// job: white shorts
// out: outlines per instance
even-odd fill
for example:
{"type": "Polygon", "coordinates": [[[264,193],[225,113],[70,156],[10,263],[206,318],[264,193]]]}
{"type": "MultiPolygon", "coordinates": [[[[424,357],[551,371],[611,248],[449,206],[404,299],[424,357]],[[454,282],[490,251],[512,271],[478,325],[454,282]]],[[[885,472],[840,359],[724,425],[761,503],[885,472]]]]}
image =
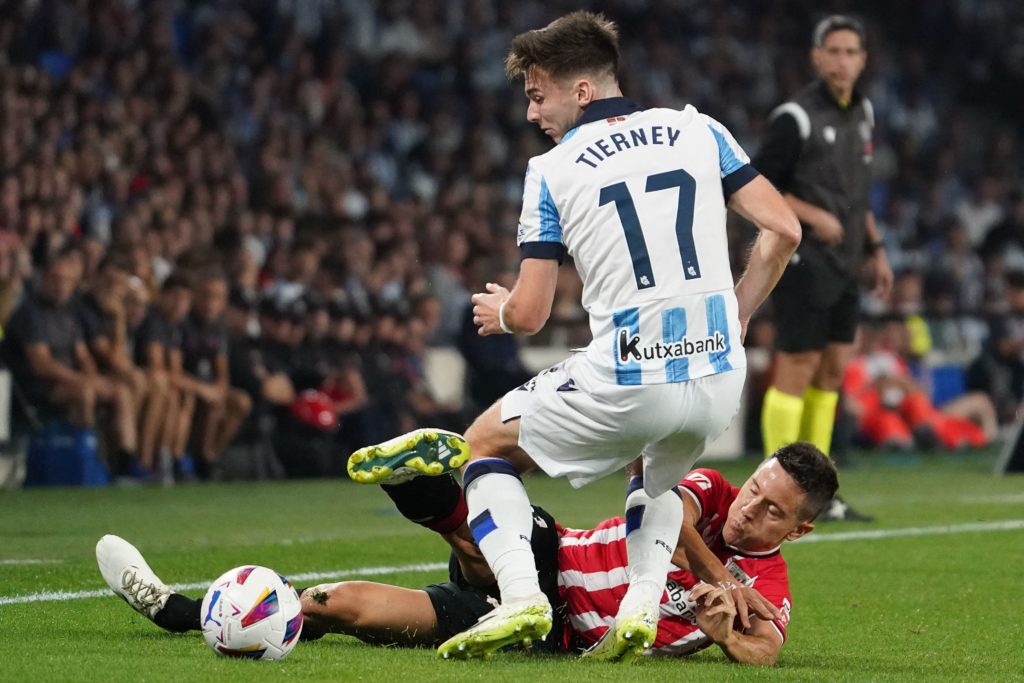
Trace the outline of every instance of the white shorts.
{"type": "Polygon", "coordinates": [[[643,454],[645,491],[653,497],[670,490],[683,478],[703,452],[707,443],[724,431],[738,411],[746,370],[740,369],[677,383],[622,386],[599,379],[583,353],[576,353],[566,360],[542,372],[521,387],[508,392],[502,400],[501,417],[503,422],[520,417],[519,445],[549,477],[565,477],[577,488],[617,471],[643,454]]]}

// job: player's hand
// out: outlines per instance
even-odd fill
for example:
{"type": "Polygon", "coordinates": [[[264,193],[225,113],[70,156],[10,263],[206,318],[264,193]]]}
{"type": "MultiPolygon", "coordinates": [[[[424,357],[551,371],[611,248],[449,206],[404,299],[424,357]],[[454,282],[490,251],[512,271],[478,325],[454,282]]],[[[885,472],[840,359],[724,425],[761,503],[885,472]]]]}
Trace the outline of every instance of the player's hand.
{"type": "Polygon", "coordinates": [[[478,328],[478,334],[484,336],[504,333],[500,326],[499,311],[501,304],[509,298],[510,294],[506,288],[494,283],[486,283],[486,292],[474,294],[471,298],[473,305],[473,322],[478,328]]]}
{"type": "Polygon", "coordinates": [[[690,599],[696,602],[695,614],[698,627],[715,643],[723,643],[730,637],[737,614],[736,607],[730,591],[718,586],[713,586],[701,582],[690,591],[690,599]]]}
{"type": "Polygon", "coordinates": [[[828,245],[836,245],[840,243],[844,236],[844,231],[842,226],[838,219],[832,213],[822,210],[817,218],[811,227],[816,237],[821,241],[828,245]]]}
{"type": "Polygon", "coordinates": [[[733,581],[723,581],[718,583],[718,587],[729,593],[736,607],[736,611],[742,625],[745,629],[751,626],[750,618],[751,614],[764,620],[769,621],[781,618],[781,613],[777,607],[771,603],[755,589],[733,581]]]}
{"type": "Polygon", "coordinates": [[[866,260],[865,265],[873,296],[881,300],[886,300],[892,289],[894,278],[893,272],[883,249],[879,248],[871,257],[866,260]]]}

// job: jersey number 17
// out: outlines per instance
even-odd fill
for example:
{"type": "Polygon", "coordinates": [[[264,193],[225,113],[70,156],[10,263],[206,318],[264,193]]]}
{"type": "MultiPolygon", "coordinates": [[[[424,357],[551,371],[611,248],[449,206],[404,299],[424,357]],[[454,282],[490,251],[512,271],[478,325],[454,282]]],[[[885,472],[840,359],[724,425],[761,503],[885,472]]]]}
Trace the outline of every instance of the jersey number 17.
{"type": "MultiPolygon", "coordinates": [[[[693,221],[696,186],[695,179],[684,170],[679,169],[647,176],[645,192],[650,193],[675,188],[679,188],[675,230],[685,279],[689,280],[701,278],[693,235],[693,221]]],[[[637,289],[641,290],[654,287],[656,283],[647,246],[633,199],[624,181],[600,188],[599,206],[614,202],[625,236],[627,247],[630,253],[637,289]]]]}

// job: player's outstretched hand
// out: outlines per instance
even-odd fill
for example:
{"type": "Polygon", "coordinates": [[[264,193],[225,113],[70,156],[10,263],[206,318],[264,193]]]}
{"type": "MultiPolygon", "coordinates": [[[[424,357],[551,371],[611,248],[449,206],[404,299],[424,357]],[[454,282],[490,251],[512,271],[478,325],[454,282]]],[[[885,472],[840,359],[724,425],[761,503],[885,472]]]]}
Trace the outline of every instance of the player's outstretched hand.
{"type": "Polygon", "coordinates": [[[500,326],[499,311],[501,304],[508,299],[510,294],[506,288],[494,283],[486,283],[486,292],[474,294],[471,298],[473,305],[473,323],[478,326],[478,334],[482,336],[505,333],[500,326]]]}

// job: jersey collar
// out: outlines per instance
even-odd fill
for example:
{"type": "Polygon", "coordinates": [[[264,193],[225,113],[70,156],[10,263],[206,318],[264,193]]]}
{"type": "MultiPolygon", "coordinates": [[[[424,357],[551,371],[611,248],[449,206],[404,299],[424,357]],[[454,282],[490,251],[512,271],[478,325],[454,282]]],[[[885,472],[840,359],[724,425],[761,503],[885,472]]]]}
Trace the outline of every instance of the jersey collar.
{"type": "Polygon", "coordinates": [[[777,546],[773,549],[762,551],[744,551],[725,543],[724,538],[720,534],[720,539],[724,547],[738,555],[751,558],[764,558],[775,555],[780,553],[781,546],[777,546]]]}
{"type": "Polygon", "coordinates": [[[564,142],[574,135],[581,126],[598,121],[610,119],[629,115],[642,110],[640,106],[625,97],[611,97],[593,101],[587,108],[571,129],[563,136],[561,142],[564,142]]]}

